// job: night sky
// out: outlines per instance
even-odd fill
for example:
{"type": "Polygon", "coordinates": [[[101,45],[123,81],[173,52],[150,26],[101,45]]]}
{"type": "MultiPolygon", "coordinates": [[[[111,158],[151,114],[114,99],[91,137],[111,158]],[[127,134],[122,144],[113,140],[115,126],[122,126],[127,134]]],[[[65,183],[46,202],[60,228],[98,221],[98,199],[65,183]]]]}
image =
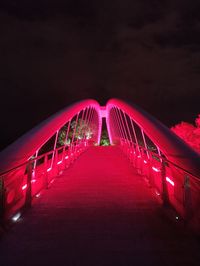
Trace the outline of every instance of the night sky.
{"type": "Polygon", "coordinates": [[[192,122],[200,111],[200,0],[189,1],[169,0],[78,0],[0,0],[0,47],[1,133],[0,148],[4,147],[50,115],[76,101],[87,98],[94,98],[104,105],[109,98],[117,97],[134,103],[142,107],[168,126],[172,125],[182,120],[192,122]]]}

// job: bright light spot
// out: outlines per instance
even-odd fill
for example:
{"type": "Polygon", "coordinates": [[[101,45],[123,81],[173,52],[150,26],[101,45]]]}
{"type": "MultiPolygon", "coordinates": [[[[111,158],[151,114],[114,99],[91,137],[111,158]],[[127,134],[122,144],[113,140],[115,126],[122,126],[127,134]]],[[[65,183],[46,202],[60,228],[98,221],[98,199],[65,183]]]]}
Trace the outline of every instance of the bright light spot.
{"type": "Polygon", "coordinates": [[[22,190],[25,190],[27,188],[27,184],[26,184],[22,186],[22,190]]]}
{"type": "Polygon", "coordinates": [[[160,196],[160,193],[156,190],[155,192],[157,196],[160,196]]]}
{"type": "Polygon", "coordinates": [[[68,159],[69,157],[70,156],[66,156],[65,159],[68,159]]]}
{"type": "Polygon", "coordinates": [[[53,169],[51,167],[47,169],[47,172],[51,171],[53,169]]]}
{"type": "Polygon", "coordinates": [[[144,160],[144,163],[147,164],[147,162],[148,161],[144,160]]]}
{"type": "Polygon", "coordinates": [[[52,179],[50,182],[51,185],[55,180],[56,179],[52,179]]]}
{"type": "Polygon", "coordinates": [[[12,221],[15,222],[17,222],[21,216],[21,213],[19,213],[15,214],[12,218],[12,221]]]}
{"type": "Polygon", "coordinates": [[[175,217],[177,221],[179,218],[177,215],[176,217],[175,217]]]}
{"type": "Polygon", "coordinates": [[[158,168],[154,167],[151,168],[156,172],[160,172],[160,170],[158,168]]]}
{"type": "Polygon", "coordinates": [[[139,158],[141,158],[141,155],[136,156],[139,158]]]}
{"type": "Polygon", "coordinates": [[[57,162],[57,166],[58,165],[62,163],[62,159],[61,161],[57,162]]]}
{"type": "Polygon", "coordinates": [[[168,177],[166,177],[166,181],[168,182],[173,186],[174,186],[174,182],[168,177]]]}
{"type": "Polygon", "coordinates": [[[36,179],[32,179],[31,182],[31,183],[35,183],[36,181],[36,179]]]}
{"type": "Polygon", "coordinates": [[[92,132],[88,131],[90,132],[86,132],[86,139],[90,139],[92,136],[92,132]]]}
{"type": "Polygon", "coordinates": [[[42,195],[39,193],[38,194],[37,193],[35,197],[38,198],[42,195]]]}

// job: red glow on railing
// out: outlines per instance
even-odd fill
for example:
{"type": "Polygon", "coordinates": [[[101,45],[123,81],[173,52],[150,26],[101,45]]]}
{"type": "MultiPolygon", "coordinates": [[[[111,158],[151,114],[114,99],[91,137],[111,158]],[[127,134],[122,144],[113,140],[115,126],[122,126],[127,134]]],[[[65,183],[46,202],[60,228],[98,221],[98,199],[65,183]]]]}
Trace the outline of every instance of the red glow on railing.
{"type": "Polygon", "coordinates": [[[66,156],[65,159],[68,159],[69,157],[70,156],[66,156]]]}
{"type": "Polygon", "coordinates": [[[51,167],[47,169],[47,172],[51,171],[53,169],[51,167]]]}
{"type": "Polygon", "coordinates": [[[152,169],[156,172],[160,172],[160,169],[157,168],[153,166],[152,169]]]}
{"type": "Polygon", "coordinates": [[[58,165],[62,163],[62,159],[61,161],[57,162],[57,166],[58,165]]]}
{"type": "Polygon", "coordinates": [[[168,177],[166,177],[166,181],[168,182],[173,186],[174,186],[174,182],[168,177]]]}
{"type": "Polygon", "coordinates": [[[147,164],[147,162],[148,161],[144,160],[144,163],[147,164]]]}
{"type": "Polygon", "coordinates": [[[32,179],[31,182],[31,183],[35,183],[36,181],[36,179],[32,179]]]}

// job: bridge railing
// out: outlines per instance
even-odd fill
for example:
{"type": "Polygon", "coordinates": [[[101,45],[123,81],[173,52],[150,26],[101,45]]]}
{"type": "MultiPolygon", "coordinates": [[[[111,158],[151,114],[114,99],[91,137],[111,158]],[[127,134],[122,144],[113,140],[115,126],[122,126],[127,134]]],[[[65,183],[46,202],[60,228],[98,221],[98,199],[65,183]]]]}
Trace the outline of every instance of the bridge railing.
{"type": "Polygon", "coordinates": [[[87,100],[66,109],[49,119],[39,126],[34,129],[17,141],[3,153],[1,157],[5,163],[0,162],[2,169],[0,173],[0,221],[8,221],[14,215],[25,208],[31,206],[32,200],[39,197],[41,189],[48,188],[53,181],[55,177],[62,173],[63,169],[65,169],[85,150],[92,144],[98,144],[100,140],[101,124],[100,108],[97,102],[91,100],[87,100]]]}
{"type": "Polygon", "coordinates": [[[155,193],[160,196],[165,204],[171,204],[185,220],[193,219],[197,227],[199,222],[199,218],[195,217],[200,210],[200,179],[196,176],[184,169],[166,159],[164,156],[160,156],[156,153],[148,150],[141,146],[138,146],[134,143],[129,143],[125,140],[121,138],[121,147],[123,151],[132,163],[138,174],[143,175],[146,179],[151,187],[155,187],[155,193]]]}
{"type": "Polygon", "coordinates": [[[6,221],[19,211],[31,206],[33,199],[40,197],[40,194],[43,189],[47,189],[54,181],[57,176],[61,174],[63,170],[69,167],[88,147],[89,143],[87,139],[83,141],[75,141],[73,144],[60,147],[41,155],[11,169],[5,172],[0,174],[0,212],[1,216],[0,217],[1,221],[6,221]]]}
{"type": "MultiPolygon", "coordinates": [[[[137,120],[137,117],[131,116],[131,111],[127,112],[118,102],[113,100],[107,106],[107,121],[109,134],[111,143],[120,146],[135,168],[138,174],[143,175],[151,187],[155,189],[155,193],[160,197],[165,205],[169,205],[176,210],[179,216],[186,222],[198,230],[200,230],[200,176],[196,175],[182,165],[172,161],[165,156],[161,146],[158,146],[157,143],[148,136],[144,126],[140,122],[143,117],[137,120]]],[[[153,129],[157,134],[158,129],[153,129]]],[[[173,145],[177,145],[175,141],[173,145]]]]}

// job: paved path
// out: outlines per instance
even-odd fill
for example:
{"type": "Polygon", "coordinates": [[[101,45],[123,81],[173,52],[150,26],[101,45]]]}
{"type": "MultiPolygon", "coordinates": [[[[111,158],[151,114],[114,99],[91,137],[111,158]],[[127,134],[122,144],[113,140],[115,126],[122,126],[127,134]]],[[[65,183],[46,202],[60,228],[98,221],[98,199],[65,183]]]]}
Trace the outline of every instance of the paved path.
{"type": "Polygon", "coordinates": [[[159,204],[146,184],[140,176],[136,174],[127,160],[116,147],[94,147],[85,152],[77,161],[56,180],[51,188],[43,193],[30,211],[0,239],[0,266],[7,266],[20,265],[24,266],[41,265],[57,265],[76,266],[82,265],[103,266],[117,265],[126,266],[176,265],[200,265],[200,243],[188,235],[167,219],[159,204]]]}

